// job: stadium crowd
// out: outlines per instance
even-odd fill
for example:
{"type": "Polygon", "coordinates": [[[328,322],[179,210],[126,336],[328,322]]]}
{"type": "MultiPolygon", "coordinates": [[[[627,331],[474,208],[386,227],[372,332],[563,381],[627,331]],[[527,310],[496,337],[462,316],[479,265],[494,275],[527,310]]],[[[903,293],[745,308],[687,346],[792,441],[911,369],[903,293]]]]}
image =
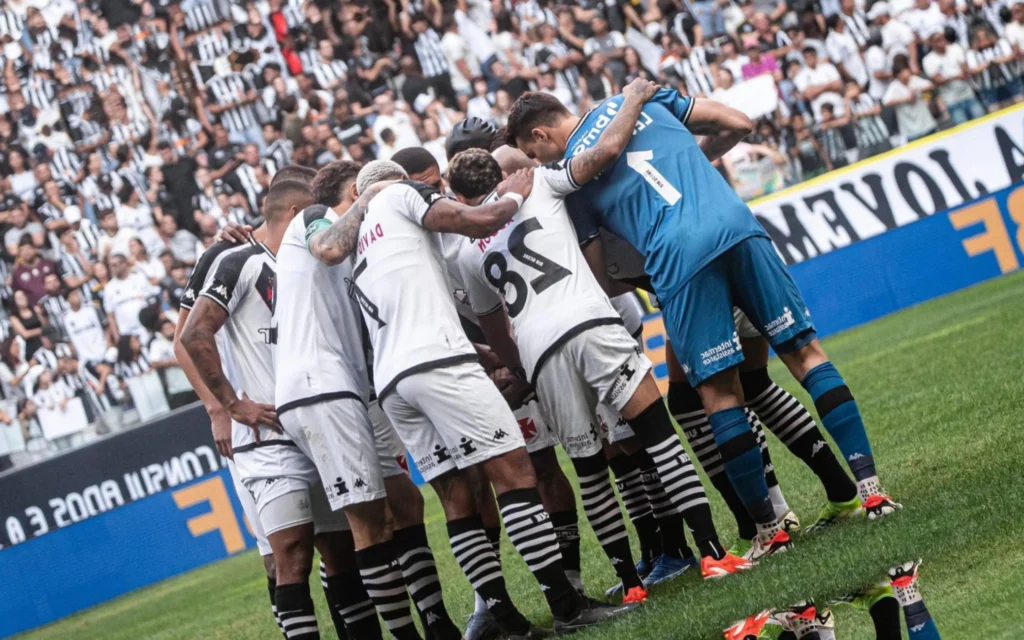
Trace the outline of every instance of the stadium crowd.
{"type": "Polygon", "coordinates": [[[194,399],[170,348],[177,310],[192,265],[224,223],[253,221],[276,170],[293,163],[317,168],[335,160],[386,158],[401,148],[423,146],[445,167],[444,139],[461,119],[476,116],[503,127],[515,100],[531,88],[551,93],[575,113],[588,110],[638,76],[653,79],[686,94],[717,99],[756,116],[755,134],[724,157],[718,167],[745,199],[760,196],[1020,101],[1024,91],[1020,61],[1024,35],[1024,1],[1018,0],[663,0],[371,0],[338,2],[315,0],[6,0],[0,8],[0,215],[3,318],[0,322],[0,424],[20,424],[25,450],[16,460],[34,460],[194,399]],[[65,411],[73,398],[79,398],[88,428],[56,439],[44,437],[39,412],[65,411]]]}

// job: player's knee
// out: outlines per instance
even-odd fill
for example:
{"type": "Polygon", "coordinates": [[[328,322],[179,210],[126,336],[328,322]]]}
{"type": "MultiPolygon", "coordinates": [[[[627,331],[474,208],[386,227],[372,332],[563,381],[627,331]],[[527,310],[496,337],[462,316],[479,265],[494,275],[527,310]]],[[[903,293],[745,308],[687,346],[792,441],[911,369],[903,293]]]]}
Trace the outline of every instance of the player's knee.
{"type": "Polygon", "coordinates": [[[396,530],[421,523],[424,516],[424,501],[421,492],[412,482],[408,475],[403,474],[384,479],[387,496],[387,500],[393,520],[393,525],[396,530]]]}
{"type": "Polygon", "coordinates": [[[644,449],[644,446],[641,440],[635,436],[633,436],[617,441],[614,446],[619,451],[629,456],[631,456],[644,449]]]}
{"type": "Polygon", "coordinates": [[[779,352],[780,357],[790,370],[795,379],[802,381],[810,370],[828,361],[828,357],[818,340],[812,336],[809,340],[800,341],[801,335],[785,345],[780,345],[779,352]]]}
{"type": "Polygon", "coordinates": [[[535,474],[538,487],[543,486],[549,486],[559,480],[558,475],[562,472],[555,452],[554,447],[549,447],[529,454],[530,458],[535,474]]]}
{"type": "Polygon", "coordinates": [[[500,495],[512,490],[536,487],[537,481],[536,474],[525,447],[521,447],[487,460],[482,466],[496,493],[500,495]]]}
{"type": "Polygon", "coordinates": [[[352,528],[352,533],[362,548],[383,542],[389,538],[393,525],[393,514],[389,512],[388,506],[383,499],[366,502],[351,504],[345,507],[345,513],[352,528]]]}
{"type": "Polygon", "coordinates": [[[262,557],[267,577],[276,579],[276,565],[273,554],[269,554],[262,557]]]}
{"type": "Polygon", "coordinates": [[[733,407],[743,405],[743,394],[737,369],[733,367],[712,376],[700,383],[696,388],[706,412],[709,416],[719,411],[733,407]]]}
{"type": "Polygon", "coordinates": [[[740,366],[741,372],[748,371],[757,370],[766,366],[769,358],[769,344],[767,340],[760,336],[747,338],[741,337],[740,341],[744,359],[740,366]]]}
{"type": "Polygon", "coordinates": [[[649,408],[653,403],[662,401],[662,395],[652,374],[648,372],[634,393],[622,408],[620,413],[625,420],[629,421],[649,408]]]}
{"type": "Polygon", "coordinates": [[[313,552],[312,541],[294,528],[274,534],[271,542],[274,552],[277,580],[279,584],[290,584],[306,581],[312,568],[313,552]]]}

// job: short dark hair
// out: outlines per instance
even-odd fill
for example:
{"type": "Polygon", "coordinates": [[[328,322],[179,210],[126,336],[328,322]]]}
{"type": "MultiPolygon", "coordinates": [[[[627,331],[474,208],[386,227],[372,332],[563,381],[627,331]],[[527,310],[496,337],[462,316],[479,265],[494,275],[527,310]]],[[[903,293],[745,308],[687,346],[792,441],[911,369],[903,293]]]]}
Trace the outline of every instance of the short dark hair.
{"type": "Polygon", "coordinates": [[[270,187],[273,187],[277,182],[286,181],[297,181],[307,183],[312,183],[317,174],[316,170],[311,168],[299,165],[288,165],[277,171],[271,181],[270,187]]]}
{"type": "Polygon", "coordinates": [[[313,197],[316,203],[330,207],[336,206],[341,202],[343,187],[355,180],[362,165],[358,162],[342,160],[329,163],[319,170],[312,182],[313,197]]]}
{"type": "Polygon", "coordinates": [[[283,211],[291,206],[294,199],[301,199],[298,209],[302,209],[311,204],[313,199],[311,189],[308,183],[296,180],[283,180],[271,186],[264,202],[263,211],[263,216],[266,222],[274,222],[283,211]]]}
{"type": "Polygon", "coordinates": [[[488,150],[492,152],[503,146],[506,146],[507,132],[507,127],[503,126],[495,132],[488,150]]]}
{"type": "Polygon", "coordinates": [[[439,167],[437,160],[430,152],[421,147],[408,147],[393,154],[390,160],[400,165],[410,175],[421,173],[433,167],[439,167]]]}
{"type": "Polygon", "coordinates": [[[503,175],[499,164],[486,150],[478,149],[469,149],[458,154],[454,157],[449,165],[447,172],[448,183],[453,192],[468,199],[472,199],[489,194],[502,181],[503,175]]]}
{"type": "Polygon", "coordinates": [[[909,57],[903,54],[899,54],[894,57],[892,63],[892,72],[893,76],[900,74],[903,70],[910,69],[909,57]]]}
{"type": "Polygon", "coordinates": [[[513,104],[508,118],[506,130],[506,144],[515,148],[517,139],[528,137],[533,128],[540,126],[552,126],[558,121],[570,115],[569,110],[556,98],[550,94],[539,92],[526,92],[513,104]]]}

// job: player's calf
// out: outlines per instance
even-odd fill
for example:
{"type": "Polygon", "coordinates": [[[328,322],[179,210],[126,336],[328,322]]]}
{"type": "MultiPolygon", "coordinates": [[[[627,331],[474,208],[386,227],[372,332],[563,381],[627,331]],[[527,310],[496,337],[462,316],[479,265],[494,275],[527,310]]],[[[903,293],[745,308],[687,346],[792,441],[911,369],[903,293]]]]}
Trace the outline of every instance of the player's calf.
{"type": "Polygon", "coordinates": [[[537,488],[544,506],[550,515],[562,557],[563,566],[569,579],[581,593],[583,589],[581,574],[580,537],[575,493],[558,460],[554,447],[547,447],[529,454],[537,479],[537,488]]]}
{"type": "MultiPolygon", "coordinates": [[[[272,532],[268,529],[267,537],[274,552],[276,567],[275,601],[278,619],[286,637],[290,639],[307,639],[320,638],[314,608],[309,589],[309,576],[312,568],[314,528],[311,521],[295,526],[285,527],[272,532]]],[[[261,511],[261,519],[265,511],[274,510],[290,499],[288,494],[267,503],[261,511]]]]}

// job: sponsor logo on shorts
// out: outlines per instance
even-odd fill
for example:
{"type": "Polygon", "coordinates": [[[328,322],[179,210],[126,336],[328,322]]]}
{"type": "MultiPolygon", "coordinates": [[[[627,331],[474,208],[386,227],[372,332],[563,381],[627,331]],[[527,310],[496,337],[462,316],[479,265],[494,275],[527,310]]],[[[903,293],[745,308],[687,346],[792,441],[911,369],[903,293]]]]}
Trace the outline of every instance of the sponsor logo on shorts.
{"type": "Polygon", "coordinates": [[[788,307],[784,307],[784,311],[783,315],[769,322],[765,327],[765,331],[769,337],[774,337],[795,324],[794,316],[792,311],[788,307]]]}
{"type": "Polygon", "coordinates": [[[517,419],[524,440],[530,441],[537,436],[538,430],[535,421],[529,417],[517,419]]]}
{"type": "MultiPolygon", "coordinates": [[[[738,333],[734,331],[732,339],[721,343],[712,348],[705,351],[700,354],[703,366],[708,366],[722,359],[732,356],[741,352],[741,346],[738,333]]],[[[684,367],[685,372],[689,372],[689,370],[684,367]]]]}
{"type": "Polygon", "coordinates": [[[502,429],[500,428],[494,432],[493,437],[494,441],[502,441],[510,435],[502,429]]]}
{"type": "Polygon", "coordinates": [[[332,498],[338,497],[347,494],[349,491],[345,481],[338,476],[335,483],[328,488],[329,497],[332,498]]]}
{"type": "Polygon", "coordinates": [[[473,443],[472,441],[465,437],[462,437],[458,446],[461,451],[461,456],[468,456],[478,451],[477,447],[473,443]]]}
{"type": "Polygon", "coordinates": [[[563,439],[562,443],[564,448],[568,451],[587,447],[600,438],[597,423],[590,423],[588,432],[568,436],[563,439]]]}
{"type": "Polygon", "coordinates": [[[366,485],[362,478],[357,477],[353,485],[354,488],[359,489],[364,488],[366,485]]]}
{"type": "Polygon", "coordinates": [[[616,399],[626,390],[637,373],[639,367],[634,359],[632,358],[621,366],[608,394],[608,401],[613,404],[616,399]]]}

